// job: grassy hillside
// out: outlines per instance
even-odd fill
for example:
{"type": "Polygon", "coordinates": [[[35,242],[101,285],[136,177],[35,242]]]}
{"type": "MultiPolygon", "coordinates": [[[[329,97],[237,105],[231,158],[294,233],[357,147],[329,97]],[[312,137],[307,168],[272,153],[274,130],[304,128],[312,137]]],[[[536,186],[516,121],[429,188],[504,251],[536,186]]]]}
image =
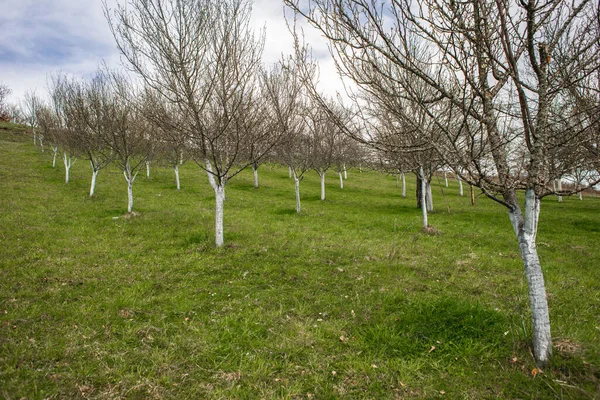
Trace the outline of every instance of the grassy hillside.
{"type": "Polygon", "coordinates": [[[182,167],[182,191],[176,191],[172,170],[155,166],[149,179],[140,174],[134,186],[136,216],[125,215],[127,201],[126,184],[120,171],[112,168],[100,172],[96,197],[89,198],[90,167],[83,158],[73,165],[70,184],[64,184],[62,164],[52,169],[50,152],[42,153],[23,132],[0,128],[0,396],[7,398],[212,398],[216,399],[453,398],[598,398],[600,391],[600,198],[543,200],[538,245],[547,283],[555,350],[552,364],[537,372],[529,346],[531,333],[527,289],[516,242],[505,209],[480,196],[473,208],[468,197],[459,197],[456,181],[442,191],[437,181],[434,190],[435,211],[429,221],[439,232],[431,236],[420,231],[420,213],[413,198],[414,180],[409,179],[408,198],[402,198],[392,176],[351,170],[342,191],[333,172],[327,179],[327,201],[319,201],[319,177],[313,172],[302,183],[303,214],[296,216],[293,184],[284,168],[264,166],[260,169],[261,188],[253,190],[251,170],[228,182],[225,209],[225,249],[213,248],[213,196],[204,173],[191,162],[182,167]]]}

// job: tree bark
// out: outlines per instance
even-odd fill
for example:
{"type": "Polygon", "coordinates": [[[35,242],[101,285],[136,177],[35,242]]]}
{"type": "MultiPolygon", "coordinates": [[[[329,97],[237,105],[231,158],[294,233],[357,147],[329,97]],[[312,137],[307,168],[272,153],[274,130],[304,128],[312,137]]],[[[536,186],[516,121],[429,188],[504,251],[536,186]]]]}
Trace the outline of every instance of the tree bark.
{"type": "Polygon", "coordinates": [[[456,175],[459,186],[459,194],[460,196],[464,196],[463,188],[463,184],[461,179],[459,175],[456,175]]]}
{"type": "Polygon", "coordinates": [[[340,188],[342,189],[344,188],[344,184],[343,180],[342,171],[339,171],[338,174],[339,174],[340,184],[340,188]]]}
{"type": "Polygon", "coordinates": [[[296,209],[297,213],[301,213],[300,190],[300,179],[299,179],[294,171],[293,175],[295,183],[296,206],[296,209]]]}
{"type": "Polygon", "coordinates": [[[528,189],[526,192],[525,209],[524,217],[517,203],[509,211],[509,216],[519,243],[520,250],[525,270],[529,291],[530,305],[532,314],[533,336],[534,356],[539,364],[546,365],[552,353],[552,345],[549,314],[543,275],[536,247],[536,238],[540,208],[540,202],[533,189],[528,189]]]}
{"type": "MultiPolygon", "coordinates": [[[[559,177],[557,181],[557,189],[560,193],[562,190],[562,179],[559,177]]],[[[559,194],[558,196],[558,200],[559,204],[563,200],[562,195],[559,194]]]]}
{"type": "Polygon", "coordinates": [[[448,188],[448,184],[447,173],[448,172],[444,171],[444,177],[445,183],[445,187],[448,188]]]}
{"type": "Polygon", "coordinates": [[[176,183],[177,190],[180,190],[180,182],[179,169],[179,165],[176,163],[175,162],[174,168],[176,183]]]}
{"type": "Polygon", "coordinates": [[[123,174],[128,185],[128,205],[127,212],[130,213],[133,211],[133,205],[134,201],[133,196],[133,191],[132,187],[137,174],[132,174],[131,168],[129,160],[127,160],[124,167],[123,174]]]}
{"type": "Polygon", "coordinates": [[[150,163],[151,165],[150,161],[146,161],[146,167],[147,177],[150,178],[150,163]]]}
{"type": "Polygon", "coordinates": [[[429,181],[425,180],[426,184],[426,199],[427,211],[429,212],[433,211],[433,204],[432,193],[431,184],[429,181]]]}
{"type": "Polygon", "coordinates": [[[225,188],[224,185],[216,185],[215,190],[216,207],[215,208],[215,242],[217,247],[222,247],[224,243],[224,235],[223,224],[225,192],[225,188]]]}
{"type": "Polygon", "coordinates": [[[321,171],[323,172],[319,172],[320,179],[321,185],[321,200],[324,201],[325,199],[325,171],[321,171]]]}
{"type": "Polygon", "coordinates": [[[70,169],[73,163],[72,159],[73,158],[69,156],[68,157],[66,152],[63,153],[63,158],[65,169],[65,183],[68,183],[70,178],[70,169]]]}
{"type": "Polygon", "coordinates": [[[406,185],[405,176],[404,172],[401,173],[402,187],[402,197],[405,198],[406,196],[406,185]]]}
{"type": "Polygon", "coordinates": [[[253,174],[254,178],[254,188],[259,188],[258,168],[258,167],[254,162],[252,165],[253,174]]]}
{"type": "Polygon", "coordinates": [[[344,179],[348,180],[347,179],[347,172],[346,165],[347,164],[343,163],[343,167],[344,179]]]}
{"type": "Polygon", "coordinates": [[[53,158],[52,167],[55,168],[56,166],[56,160],[58,151],[58,147],[52,146],[53,154],[53,158]]]}
{"type": "Polygon", "coordinates": [[[427,192],[427,186],[426,179],[424,179],[424,172],[421,166],[419,170],[420,178],[419,176],[420,182],[420,201],[422,213],[422,222],[423,228],[428,228],[428,213],[426,204],[427,204],[426,196],[427,192]]]}
{"type": "Polygon", "coordinates": [[[95,192],[96,182],[99,171],[100,170],[96,170],[92,165],[93,171],[90,189],[90,197],[92,197],[93,196],[95,192]]]}

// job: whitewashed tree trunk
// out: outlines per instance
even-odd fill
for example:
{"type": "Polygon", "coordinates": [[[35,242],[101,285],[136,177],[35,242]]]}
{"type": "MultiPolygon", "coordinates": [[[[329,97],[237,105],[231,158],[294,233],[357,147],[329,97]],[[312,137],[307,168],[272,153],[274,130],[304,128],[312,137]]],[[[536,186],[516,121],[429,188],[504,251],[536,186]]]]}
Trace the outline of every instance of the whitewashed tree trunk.
{"type": "Polygon", "coordinates": [[[224,184],[222,185],[218,184],[215,188],[215,197],[216,201],[215,214],[215,243],[217,247],[222,247],[224,243],[224,231],[223,227],[224,213],[225,187],[224,184]]]}
{"type": "Polygon", "coordinates": [[[184,162],[184,154],[182,149],[179,154],[179,165],[182,166],[184,162]]]}
{"type": "Polygon", "coordinates": [[[74,163],[76,159],[75,159],[71,156],[67,155],[67,153],[63,151],[63,160],[65,168],[65,183],[68,183],[70,178],[70,169],[71,167],[74,163]]]}
{"type": "Polygon", "coordinates": [[[33,142],[34,146],[37,145],[37,134],[34,128],[33,131],[33,142]]]}
{"type": "Polygon", "coordinates": [[[259,188],[259,184],[258,167],[254,164],[253,163],[252,167],[254,179],[254,188],[259,188]]]}
{"type": "Polygon", "coordinates": [[[146,161],[146,167],[147,177],[150,178],[150,166],[151,162],[150,161],[146,161]]]}
{"type": "Polygon", "coordinates": [[[344,179],[348,180],[347,179],[347,172],[346,165],[347,164],[343,163],[343,167],[344,179]]]}
{"type": "Polygon", "coordinates": [[[180,190],[180,179],[179,170],[179,166],[176,162],[174,166],[174,171],[175,175],[176,183],[177,190],[180,190]]]}
{"type": "Polygon", "coordinates": [[[93,172],[91,181],[90,192],[90,197],[92,197],[93,196],[95,192],[96,182],[99,171],[100,170],[95,169],[93,165],[92,166],[93,172]]]}
{"type": "Polygon", "coordinates": [[[459,194],[460,196],[464,196],[463,188],[463,184],[461,179],[459,175],[457,175],[457,179],[459,186],[459,194]]]}
{"type": "MultiPolygon", "coordinates": [[[[560,193],[562,190],[562,180],[559,176],[559,179],[557,181],[557,189],[560,193]]],[[[559,194],[558,197],[558,202],[562,202],[562,195],[559,194]]]]}
{"type": "Polygon", "coordinates": [[[402,197],[405,198],[406,196],[406,183],[405,176],[404,172],[401,173],[402,187],[402,197]]]}
{"type": "Polygon", "coordinates": [[[432,191],[430,181],[429,183],[426,179],[426,203],[427,211],[429,212],[433,211],[433,206],[432,191]]]}
{"type": "Polygon", "coordinates": [[[127,213],[131,213],[133,209],[133,205],[134,201],[133,196],[133,189],[132,189],[134,181],[137,176],[137,172],[134,174],[132,174],[131,168],[129,160],[127,160],[123,172],[123,174],[128,185],[128,204],[127,213]]]}
{"type": "Polygon", "coordinates": [[[323,202],[326,198],[325,193],[325,171],[321,171],[323,172],[319,172],[320,179],[321,185],[321,199],[323,202]]]}
{"type": "Polygon", "coordinates": [[[579,191],[578,196],[579,200],[581,201],[583,200],[582,191],[579,191]]]}
{"type": "Polygon", "coordinates": [[[447,173],[445,170],[444,173],[445,186],[447,189],[448,185],[447,173]]]}
{"type": "Polygon", "coordinates": [[[288,167],[288,172],[290,180],[291,179],[293,175],[292,168],[290,167],[288,167]]]}
{"type": "Polygon", "coordinates": [[[342,189],[344,188],[344,184],[343,179],[342,171],[340,171],[338,172],[339,176],[340,184],[340,188],[342,189]]]}
{"type": "Polygon", "coordinates": [[[295,186],[296,204],[296,209],[297,213],[301,213],[300,191],[300,180],[297,175],[295,171],[293,173],[293,177],[295,182],[295,186]]]}
{"type": "Polygon", "coordinates": [[[422,222],[423,228],[427,228],[428,226],[428,213],[426,204],[427,192],[427,185],[426,180],[424,176],[424,172],[422,167],[420,167],[419,172],[419,173],[421,177],[421,202],[422,218],[422,222]]]}
{"type": "Polygon", "coordinates": [[[534,355],[538,363],[545,365],[552,353],[552,345],[548,307],[543,274],[536,247],[536,238],[540,208],[540,202],[533,189],[526,190],[525,211],[524,217],[518,205],[509,211],[509,217],[517,237],[528,283],[530,303],[532,315],[533,333],[534,355]]]}
{"type": "Polygon", "coordinates": [[[56,162],[58,150],[58,146],[51,146],[53,153],[53,158],[52,167],[55,168],[56,166],[56,162]]]}
{"type": "Polygon", "coordinates": [[[38,140],[41,147],[41,152],[44,152],[45,151],[44,146],[44,138],[43,136],[39,136],[38,140]]]}

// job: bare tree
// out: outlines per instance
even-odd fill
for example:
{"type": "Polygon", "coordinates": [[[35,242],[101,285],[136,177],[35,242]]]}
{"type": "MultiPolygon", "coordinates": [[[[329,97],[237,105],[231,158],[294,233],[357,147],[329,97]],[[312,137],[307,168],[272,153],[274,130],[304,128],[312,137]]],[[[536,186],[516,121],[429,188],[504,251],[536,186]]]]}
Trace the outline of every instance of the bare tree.
{"type": "MultiPolygon", "coordinates": [[[[130,67],[145,83],[169,103],[177,106],[189,120],[183,128],[197,164],[206,171],[216,199],[215,214],[215,237],[217,246],[223,246],[223,211],[226,182],[251,164],[253,160],[243,161],[243,145],[248,142],[244,137],[247,132],[244,128],[243,117],[253,114],[247,111],[255,106],[257,80],[265,35],[256,36],[250,26],[251,3],[245,0],[216,1],[212,0],[127,0],[113,12],[105,5],[105,11],[118,46],[130,67]]],[[[255,140],[270,142],[273,136],[265,135],[255,140]]],[[[261,159],[267,151],[254,155],[254,159],[261,159]]]]}
{"type": "Polygon", "coordinates": [[[9,106],[7,102],[7,98],[10,94],[12,92],[10,88],[6,85],[0,83],[0,121],[5,122],[10,122],[11,118],[9,110],[9,106]]]}
{"type": "Polygon", "coordinates": [[[541,198],[553,193],[552,183],[557,177],[549,166],[553,146],[572,142],[589,158],[598,158],[590,133],[598,131],[598,114],[584,111],[598,108],[597,83],[590,85],[590,77],[598,72],[600,59],[597,55],[599,35],[598,6],[591,1],[556,1],[543,3],[536,0],[514,1],[395,0],[385,6],[371,0],[312,0],[308,5],[298,0],[283,1],[305,17],[327,37],[341,74],[350,78],[364,91],[380,90],[370,82],[382,80],[397,88],[389,95],[413,100],[424,113],[432,117],[442,139],[435,143],[436,149],[462,178],[482,189],[485,195],[506,207],[518,241],[529,287],[532,314],[534,354],[539,364],[546,364],[552,352],[550,325],[543,275],[536,247],[536,238],[541,198]],[[558,138],[552,128],[554,119],[561,119],[552,106],[567,100],[570,95],[578,112],[581,128],[561,131],[558,138]],[[519,190],[526,192],[523,210],[516,197],[519,190]],[[382,64],[394,69],[381,69],[382,64]],[[424,52],[414,52],[416,46],[424,52]]]}

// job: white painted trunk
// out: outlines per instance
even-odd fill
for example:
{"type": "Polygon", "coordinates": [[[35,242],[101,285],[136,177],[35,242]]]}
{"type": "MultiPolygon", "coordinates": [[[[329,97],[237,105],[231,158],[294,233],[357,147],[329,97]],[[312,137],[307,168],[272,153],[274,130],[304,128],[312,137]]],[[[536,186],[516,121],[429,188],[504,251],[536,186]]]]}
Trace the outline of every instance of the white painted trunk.
{"type": "Polygon", "coordinates": [[[44,141],[43,136],[41,136],[39,137],[39,141],[41,148],[41,152],[44,152],[44,141]]]}
{"type": "MultiPolygon", "coordinates": [[[[562,180],[560,177],[557,181],[557,189],[559,192],[562,191],[562,180]]],[[[558,197],[558,202],[562,202],[562,195],[559,194],[558,197]]]]}
{"type": "Polygon", "coordinates": [[[518,206],[509,212],[509,216],[517,237],[528,283],[530,303],[532,315],[533,335],[534,355],[538,363],[543,365],[547,363],[552,353],[552,345],[549,314],[543,275],[536,247],[536,238],[540,208],[540,202],[533,189],[526,190],[525,211],[524,218],[518,206]]]}
{"type": "Polygon", "coordinates": [[[179,164],[180,166],[183,165],[184,161],[183,151],[184,150],[180,151],[179,158],[179,164]]]}
{"type": "Polygon", "coordinates": [[[132,174],[132,173],[129,161],[127,161],[125,165],[125,169],[123,170],[123,174],[128,185],[128,204],[127,213],[131,213],[133,209],[134,198],[133,200],[133,184],[137,175],[137,171],[136,174],[132,174]]]}
{"type": "Polygon", "coordinates": [[[578,194],[579,200],[582,201],[583,199],[582,192],[581,190],[578,194]]]}
{"type": "Polygon", "coordinates": [[[259,188],[259,184],[258,169],[254,164],[252,167],[253,171],[254,181],[254,188],[259,188]]]}
{"type": "Polygon", "coordinates": [[[343,163],[343,167],[344,179],[347,179],[347,174],[346,165],[347,164],[343,163]]]}
{"type": "Polygon", "coordinates": [[[180,182],[179,169],[179,165],[176,163],[174,166],[174,170],[175,174],[176,184],[177,190],[180,190],[180,182]]]}
{"type": "Polygon", "coordinates": [[[206,169],[210,186],[216,191],[217,190],[217,186],[216,182],[215,177],[212,172],[213,172],[212,165],[210,161],[211,160],[206,159],[205,161],[206,169]]]}
{"type": "Polygon", "coordinates": [[[222,247],[224,243],[224,236],[223,223],[224,211],[225,189],[224,185],[216,185],[215,192],[216,207],[215,208],[215,243],[217,247],[222,247]]]}
{"type": "Polygon", "coordinates": [[[93,196],[95,192],[96,182],[99,171],[100,170],[93,169],[92,179],[91,180],[90,193],[90,197],[92,197],[93,196]]]}
{"type": "Polygon", "coordinates": [[[33,141],[34,147],[37,143],[37,133],[35,132],[35,128],[33,131],[33,141]]]}
{"type": "Polygon", "coordinates": [[[402,197],[406,198],[406,185],[405,174],[403,173],[401,173],[402,187],[402,197]]]}
{"type": "Polygon", "coordinates": [[[288,167],[289,178],[291,179],[293,175],[292,168],[290,167],[288,167]]]}
{"type": "Polygon", "coordinates": [[[422,222],[423,228],[427,228],[428,226],[428,213],[426,204],[427,192],[427,187],[426,180],[424,177],[424,173],[422,168],[421,166],[419,172],[421,176],[421,202],[422,218],[422,222]]]}
{"type": "Polygon", "coordinates": [[[462,196],[464,195],[463,188],[463,184],[461,179],[459,175],[457,175],[457,179],[459,186],[459,195],[462,196]]]}
{"type": "Polygon", "coordinates": [[[72,161],[70,157],[66,155],[68,154],[67,153],[63,153],[63,160],[65,168],[65,183],[68,183],[70,178],[70,169],[72,165],[72,161]]]}
{"type": "Polygon", "coordinates": [[[325,171],[321,172],[319,172],[321,185],[321,199],[323,202],[326,198],[325,191],[325,171]]]}
{"type": "Polygon", "coordinates": [[[444,173],[445,186],[447,189],[448,185],[447,173],[445,170],[444,173]]]}
{"type": "Polygon", "coordinates": [[[149,179],[150,175],[150,164],[152,164],[148,161],[146,161],[146,168],[147,176],[149,179]]]}
{"type": "Polygon", "coordinates": [[[56,166],[56,162],[58,150],[58,147],[52,146],[53,154],[53,158],[52,167],[55,168],[56,166]]]}
{"type": "Polygon", "coordinates": [[[429,212],[433,211],[433,206],[432,191],[430,182],[427,182],[425,179],[426,183],[426,201],[427,211],[429,212]]]}
{"type": "Polygon", "coordinates": [[[294,171],[293,175],[295,183],[296,206],[296,209],[297,213],[301,213],[300,190],[300,179],[299,179],[294,171]]]}
{"type": "Polygon", "coordinates": [[[344,187],[344,185],[343,178],[341,170],[339,173],[340,187],[342,190],[344,187]]]}

